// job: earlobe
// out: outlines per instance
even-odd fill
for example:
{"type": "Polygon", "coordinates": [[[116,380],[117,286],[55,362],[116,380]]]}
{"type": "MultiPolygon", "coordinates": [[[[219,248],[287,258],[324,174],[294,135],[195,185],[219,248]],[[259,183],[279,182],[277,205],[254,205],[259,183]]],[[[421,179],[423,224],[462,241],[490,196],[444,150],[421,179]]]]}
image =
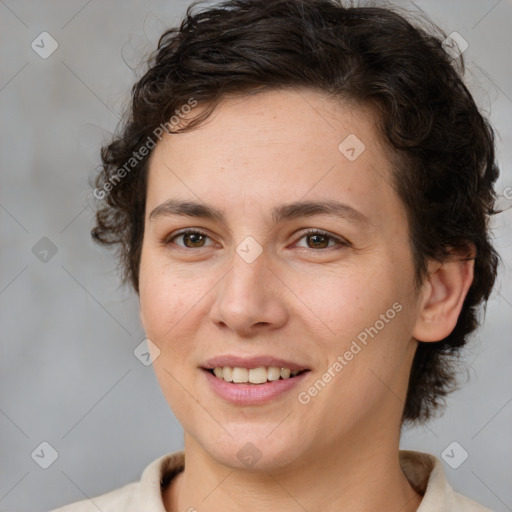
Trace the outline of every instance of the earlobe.
{"type": "Polygon", "coordinates": [[[473,280],[475,251],[473,247],[470,255],[453,253],[454,257],[443,262],[431,262],[428,275],[423,286],[423,295],[418,316],[413,332],[413,336],[417,341],[430,342],[439,341],[447,337],[454,329],[468,291],[473,280]]]}

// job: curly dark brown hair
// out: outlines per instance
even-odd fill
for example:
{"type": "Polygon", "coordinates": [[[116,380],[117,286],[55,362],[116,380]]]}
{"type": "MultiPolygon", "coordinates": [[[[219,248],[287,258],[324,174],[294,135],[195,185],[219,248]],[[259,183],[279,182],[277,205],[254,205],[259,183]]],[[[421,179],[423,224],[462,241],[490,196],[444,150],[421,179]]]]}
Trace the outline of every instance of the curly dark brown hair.
{"type": "Polygon", "coordinates": [[[496,196],[493,185],[500,173],[495,161],[494,130],[482,115],[462,80],[464,61],[446,50],[444,32],[422,15],[418,24],[392,7],[357,6],[333,0],[232,0],[196,11],[198,1],[190,5],[180,27],[170,29],[161,36],[157,50],[148,58],[148,70],[132,88],[132,102],[119,135],[101,150],[103,168],[96,180],[95,196],[101,200],[96,210],[96,225],[90,233],[98,243],[116,246],[124,283],[129,282],[138,294],[139,267],[143,237],[148,160],[157,138],[165,131],[181,132],[199,126],[227,95],[246,95],[261,90],[299,87],[319,91],[332,97],[374,107],[382,137],[395,156],[393,184],[407,211],[411,246],[415,264],[417,287],[426,276],[428,259],[446,260],[453,248],[469,252],[476,248],[473,281],[452,334],[437,343],[419,343],[413,362],[402,422],[424,421],[431,417],[454,387],[459,352],[478,325],[478,307],[488,299],[495,282],[499,258],[490,241],[488,221],[494,210],[496,196]],[[192,101],[208,107],[179,129],[171,130],[192,101]]]}

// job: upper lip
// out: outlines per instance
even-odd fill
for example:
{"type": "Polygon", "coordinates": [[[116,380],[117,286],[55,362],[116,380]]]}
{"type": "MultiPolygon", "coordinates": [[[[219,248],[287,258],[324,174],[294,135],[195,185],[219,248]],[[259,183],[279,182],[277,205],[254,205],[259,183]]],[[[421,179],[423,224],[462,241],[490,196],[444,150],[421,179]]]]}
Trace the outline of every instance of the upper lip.
{"type": "Polygon", "coordinates": [[[295,362],[266,355],[250,357],[249,358],[229,355],[225,355],[209,359],[203,363],[202,368],[211,369],[218,367],[238,367],[251,369],[261,367],[270,367],[287,368],[291,370],[304,370],[308,369],[306,366],[295,362]]]}

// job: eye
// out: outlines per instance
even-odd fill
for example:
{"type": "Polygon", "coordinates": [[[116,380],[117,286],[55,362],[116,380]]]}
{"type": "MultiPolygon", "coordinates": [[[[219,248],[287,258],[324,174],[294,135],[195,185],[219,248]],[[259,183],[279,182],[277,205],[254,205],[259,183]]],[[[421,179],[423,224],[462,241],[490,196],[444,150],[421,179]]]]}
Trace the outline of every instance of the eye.
{"type": "Polygon", "coordinates": [[[306,246],[302,245],[302,247],[310,248],[315,249],[325,249],[336,245],[345,247],[349,247],[352,245],[347,240],[334,236],[327,232],[321,230],[315,229],[311,229],[304,233],[302,237],[298,240],[306,239],[306,246]],[[330,246],[330,242],[335,242],[330,246]]]}
{"type": "Polygon", "coordinates": [[[173,234],[170,236],[164,239],[163,243],[166,245],[173,243],[179,247],[190,249],[207,247],[210,245],[205,245],[205,241],[210,238],[207,234],[201,231],[197,230],[186,230],[181,232],[173,234]],[[184,245],[173,242],[178,239],[182,239],[184,245]]]}
{"type": "MultiPolygon", "coordinates": [[[[185,249],[195,249],[209,247],[215,243],[206,244],[206,241],[211,239],[206,233],[200,230],[195,230],[188,229],[171,235],[161,240],[164,246],[172,244],[185,249]],[[182,243],[175,242],[181,239],[182,243]]],[[[351,247],[351,243],[346,240],[331,234],[322,230],[314,229],[309,229],[297,240],[306,240],[306,246],[295,243],[296,246],[314,249],[327,249],[336,246],[351,247]]]]}

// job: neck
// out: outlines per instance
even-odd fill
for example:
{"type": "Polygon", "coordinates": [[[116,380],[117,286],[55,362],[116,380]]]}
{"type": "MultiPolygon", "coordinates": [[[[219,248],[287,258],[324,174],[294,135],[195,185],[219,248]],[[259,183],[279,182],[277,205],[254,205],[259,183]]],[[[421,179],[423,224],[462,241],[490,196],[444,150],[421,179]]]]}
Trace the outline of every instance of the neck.
{"type": "Polygon", "coordinates": [[[344,437],[348,441],[336,446],[326,446],[324,450],[302,455],[299,461],[271,470],[243,470],[226,467],[213,459],[186,433],[185,440],[186,463],[184,472],[178,475],[164,493],[164,502],[167,512],[187,510],[238,512],[248,510],[257,512],[271,509],[283,511],[313,510],[355,512],[368,512],[378,510],[399,510],[403,512],[416,512],[422,497],[413,490],[402,471],[398,459],[399,436],[390,444],[389,432],[383,432],[377,437],[373,431],[369,437],[367,432],[360,431],[344,437]]]}

